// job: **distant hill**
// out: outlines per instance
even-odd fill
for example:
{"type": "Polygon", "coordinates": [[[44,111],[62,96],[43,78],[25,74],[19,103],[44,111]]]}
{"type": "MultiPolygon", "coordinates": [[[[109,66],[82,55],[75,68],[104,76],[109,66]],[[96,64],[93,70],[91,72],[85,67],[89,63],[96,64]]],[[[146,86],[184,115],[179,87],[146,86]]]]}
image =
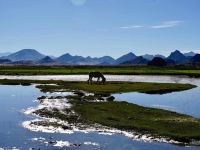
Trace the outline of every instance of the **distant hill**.
{"type": "Polygon", "coordinates": [[[133,60],[137,57],[134,53],[131,52],[127,54],[122,56],[117,59],[116,60],[116,64],[121,64],[121,63],[133,60]]]}
{"type": "Polygon", "coordinates": [[[115,59],[109,56],[105,56],[98,58],[98,62],[101,63],[114,64],[115,63],[115,59]]]}
{"type": "Polygon", "coordinates": [[[167,65],[167,61],[166,63],[165,59],[158,57],[156,57],[152,59],[153,60],[149,62],[148,65],[151,66],[166,66],[167,65]]]}
{"type": "Polygon", "coordinates": [[[196,54],[195,56],[190,59],[190,62],[193,64],[198,64],[199,66],[200,62],[200,54],[196,54]]]}
{"type": "Polygon", "coordinates": [[[10,64],[17,65],[35,65],[37,64],[33,61],[29,60],[21,60],[19,61],[15,61],[10,63],[10,64]]]}
{"type": "Polygon", "coordinates": [[[198,53],[195,53],[191,51],[192,52],[185,53],[183,54],[187,57],[192,57],[196,55],[198,53]]]}
{"type": "Polygon", "coordinates": [[[21,50],[15,53],[9,55],[5,57],[4,58],[4,59],[8,59],[14,61],[24,61],[29,60],[34,61],[39,60],[45,57],[44,55],[33,49],[25,49],[21,50]]]}
{"type": "Polygon", "coordinates": [[[146,65],[148,62],[149,61],[141,56],[136,57],[135,59],[121,63],[123,65],[146,65]]]}
{"type": "Polygon", "coordinates": [[[5,56],[3,57],[10,55],[12,53],[8,52],[4,52],[6,53],[0,53],[0,57],[2,57],[5,56]]]}
{"type": "Polygon", "coordinates": [[[146,55],[142,55],[143,58],[147,60],[152,60],[154,57],[154,55],[144,54],[146,55]]]}
{"type": "Polygon", "coordinates": [[[58,61],[60,63],[67,63],[72,60],[72,56],[68,53],[67,53],[63,55],[62,55],[55,60],[58,61]]]}
{"type": "Polygon", "coordinates": [[[87,61],[84,57],[80,56],[73,56],[68,53],[65,54],[57,58],[56,61],[61,64],[67,64],[80,65],[86,63],[87,61]]]}
{"type": "Polygon", "coordinates": [[[187,57],[178,50],[175,50],[177,51],[172,52],[168,58],[169,59],[173,60],[177,63],[183,63],[187,61],[189,59],[187,57]]]}
{"type": "Polygon", "coordinates": [[[176,65],[176,62],[174,60],[170,59],[165,59],[165,60],[167,64],[167,65],[171,66],[176,65]]]}
{"type": "Polygon", "coordinates": [[[153,58],[158,57],[165,59],[166,57],[162,55],[158,54],[154,55],[146,54],[141,56],[147,60],[151,61],[153,58]]]}
{"type": "Polygon", "coordinates": [[[39,64],[49,64],[56,63],[56,61],[49,56],[47,56],[43,58],[40,60],[36,62],[39,64]]]}
{"type": "Polygon", "coordinates": [[[160,54],[157,54],[153,56],[155,57],[159,57],[165,59],[166,59],[166,57],[160,54]]]}
{"type": "Polygon", "coordinates": [[[98,58],[97,57],[93,58],[89,56],[87,57],[77,56],[73,56],[68,53],[66,54],[65,54],[57,58],[56,61],[60,63],[61,64],[67,64],[82,65],[96,65],[104,63],[107,64],[113,64],[115,63],[115,59],[113,59],[113,58],[109,56],[105,56],[98,58]]]}
{"type": "Polygon", "coordinates": [[[115,59],[109,56],[98,57],[100,58],[96,57],[93,58],[89,56],[85,58],[85,62],[88,62],[89,65],[101,65],[105,64],[106,65],[110,65],[115,63],[115,59]]]}
{"type": "Polygon", "coordinates": [[[103,62],[96,65],[101,66],[107,66],[114,65],[107,62],[103,62]]]}
{"type": "Polygon", "coordinates": [[[0,64],[4,64],[11,63],[11,60],[7,59],[0,59],[0,64]]]}

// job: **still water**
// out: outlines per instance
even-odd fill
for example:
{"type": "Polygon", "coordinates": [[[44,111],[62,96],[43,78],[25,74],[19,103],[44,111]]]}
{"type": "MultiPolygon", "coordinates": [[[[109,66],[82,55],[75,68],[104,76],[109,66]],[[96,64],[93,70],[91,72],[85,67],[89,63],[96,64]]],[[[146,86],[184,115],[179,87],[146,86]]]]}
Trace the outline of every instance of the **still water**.
{"type": "Polygon", "coordinates": [[[116,100],[121,101],[127,101],[127,102],[136,104],[149,107],[153,107],[158,108],[165,109],[178,112],[181,113],[191,115],[191,116],[200,118],[200,87],[198,87],[190,90],[179,92],[173,92],[173,93],[158,95],[160,94],[151,94],[153,95],[148,94],[144,94],[135,92],[131,93],[116,94],[112,95],[115,96],[116,100]]]}
{"type": "MultiPolygon", "coordinates": [[[[38,105],[35,101],[39,96],[46,95],[38,90],[38,89],[33,86],[20,86],[0,85],[0,149],[19,149],[26,150],[31,148],[42,149],[48,149],[52,150],[57,149],[74,149],[81,150],[96,149],[109,150],[113,149],[118,150],[147,150],[151,149],[156,150],[180,150],[184,149],[187,150],[191,150],[200,149],[200,147],[182,147],[170,144],[154,142],[150,142],[136,141],[122,135],[117,134],[111,135],[101,135],[95,132],[91,133],[84,133],[76,132],[72,134],[49,133],[35,132],[30,131],[22,127],[22,122],[28,120],[34,119],[34,116],[28,116],[23,113],[23,110],[38,105]],[[49,142],[54,140],[59,141],[80,144],[80,146],[76,147],[57,147],[49,143],[49,142]]],[[[156,107],[167,109],[180,112],[185,114],[189,114],[196,117],[200,117],[200,111],[198,111],[200,107],[200,88],[198,87],[191,90],[181,92],[177,92],[161,95],[149,95],[147,94],[135,93],[115,94],[117,100],[124,100],[141,105],[145,106],[156,107]]],[[[196,79],[189,79],[180,77],[179,81],[183,82],[187,81],[194,84],[199,85],[200,80],[196,79]]],[[[163,81],[169,80],[169,78],[163,77],[163,81]]],[[[174,78],[170,81],[174,83],[174,78]]],[[[161,80],[162,76],[158,79],[161,80]]]]}

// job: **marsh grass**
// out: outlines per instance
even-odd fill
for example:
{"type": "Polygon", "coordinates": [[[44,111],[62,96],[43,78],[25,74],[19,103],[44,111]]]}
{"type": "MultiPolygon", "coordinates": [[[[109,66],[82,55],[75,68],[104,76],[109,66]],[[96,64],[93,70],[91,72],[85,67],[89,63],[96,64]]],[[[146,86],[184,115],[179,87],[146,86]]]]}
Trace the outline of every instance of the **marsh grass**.
{"type": "Polygon", "coordinates": [[[165,110],[152,108],[148,108],[125,102],[111,102],[103,103],[99,102],[94,103],[88,102],[81,103],[77,102],[77,103],[73,108],[80,116],[80,121],[89,124],[97,123],[101,124],[105,126],[113,127],[121,130],[132,131],[137,131],[144,134],[150,134],[156,137],[160,136],[172,139],[180,142],[189,144],[193,140],[200,140],[200,120],[187,115],[180,114],[178,113],[165,110]]]}
{"type": "Polygon", "coordinates": [[[68,90],[82,90],[88,92],[94,93],[101,96],[103,94],[107,95],[111,93],[133,92],[138,92],[152,94],[161,94],[173,92],[177,91],[181,91],[190,89],[196,87],[195,85],[187,84],[166,83],[154,83],[134,82],[108,82],[104,85],[98,84],[91,84],[93,85],[88,84],[85,82],[63,82],[62,84],[56,85],[40,85],[37,87],[43,90],[41,91],[51,91],[63,89],[68,90]]]}
{"type": "Polygon", "coordinates": [[[109,74],[128,75],[185,75],[195,77],[200,77],[200,67],[190,66],[181,66],[161,67],[140,66],[0,66],[0,75],[60,75],[81,74],[87,74],[92,71],[99,71],[105,74],[109,74]]]}

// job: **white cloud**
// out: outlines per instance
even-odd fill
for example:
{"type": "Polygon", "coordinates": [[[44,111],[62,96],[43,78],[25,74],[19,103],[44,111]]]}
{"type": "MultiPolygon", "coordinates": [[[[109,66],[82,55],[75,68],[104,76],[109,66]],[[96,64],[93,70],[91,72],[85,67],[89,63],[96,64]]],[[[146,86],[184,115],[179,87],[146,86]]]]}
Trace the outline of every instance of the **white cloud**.
{"type": "Polygon", "coordinates": [[[131,26],[123,26],[119,28],[122,29],[132,29],[139,28],[143,28],[145,26],[137,25],[133,25],[131,26]]]}
{"type": "Polygon", "coordinates": [[[151,25],[153,26],[148,25],[142,26],[144,25],[136,25],[124,26],[118,27],[121,29],[131,29],[129,30],[134,29],[144,28],[149,29],[149,28],[152,29],[156,29],[171,28],[176,27],[182,24],[184,22],[179,20],[178,20],[175,20],[171,21],[166,21],[159,23],[161,24],[155,25],[151,25]]]}
{"type": "Polygon", "coordinates": [[[174,21],[167,21],[160,23],[162,24],[156,25],[151,26],[151,28],[156,29],[169,28],[175,27],[180,25],[183,21],[176,20],[174,21]]]}

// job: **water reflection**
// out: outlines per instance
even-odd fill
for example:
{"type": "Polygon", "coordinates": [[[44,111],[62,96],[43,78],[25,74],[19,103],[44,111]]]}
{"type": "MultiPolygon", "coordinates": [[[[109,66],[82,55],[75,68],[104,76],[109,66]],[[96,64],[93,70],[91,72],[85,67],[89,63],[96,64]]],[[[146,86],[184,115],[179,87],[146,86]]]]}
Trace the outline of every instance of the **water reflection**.
{"type": "Polygon", "coordinates": [[[128,101],[128,102],[144,106],[151,107],[161,108],[174,111],[181,113],[187,114],[196,117],[200,118],[200,110],[199,112],[200,104],[200,98],[199,100],[200,94],[200,88],[199,87],[189,90],[180,92],[176,92],[160,95],[158,94],[154,95],[139,93],[135,92],[129,93],[116,94],[112,95],[115,96],[116,100],[121,101],[128,101]]]}
{"type": "MultiPolygon", "coordinates": [[[[121,81],[140,82],[150,82],[169,83],[189,83],[196,84],[200,85],[200,79],[194,78],[190,78],[186,76],[167,76],[149,75],[105,75],[105,76],[107,79],[107,81],[121,81]]],[[[74,81],[87,81],[88,77],[88,75],[52,75],[28,76],[10,76],[0,75],[0,79],[17,79],[36,80],[55,80],[74,81]]]]}

